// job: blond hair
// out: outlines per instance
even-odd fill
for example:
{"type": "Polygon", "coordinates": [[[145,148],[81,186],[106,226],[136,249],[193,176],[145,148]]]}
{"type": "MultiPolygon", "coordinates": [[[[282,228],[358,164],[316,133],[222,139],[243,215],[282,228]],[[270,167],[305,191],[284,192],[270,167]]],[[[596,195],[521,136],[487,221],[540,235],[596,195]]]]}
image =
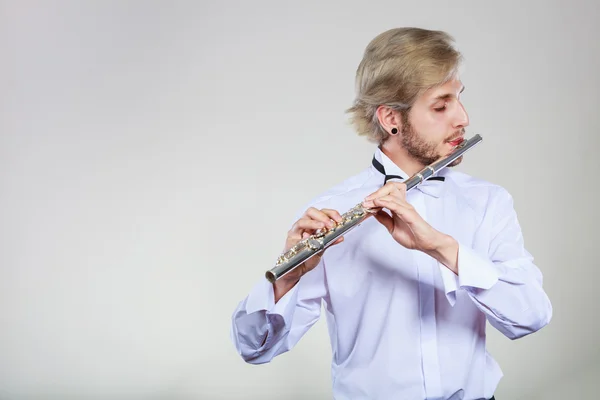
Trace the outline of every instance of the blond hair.
{"type": "Polygon", "coordinates": [[[356,97],[352,107],[345,111],[351,114],[350,121],[354,126],[359,135],[366,136],[369,141],[381,143],[390,135],[380,125],[376,110],[382,104],[401,112],[402,118],[406,118],[410,109],[418,97],[428,89],[445,83],[457,73],[463,57],[454,46],[454,38],[445,32],[409,27],[388,30],[375,37],[367,46],[356,72],[356,97]]]}

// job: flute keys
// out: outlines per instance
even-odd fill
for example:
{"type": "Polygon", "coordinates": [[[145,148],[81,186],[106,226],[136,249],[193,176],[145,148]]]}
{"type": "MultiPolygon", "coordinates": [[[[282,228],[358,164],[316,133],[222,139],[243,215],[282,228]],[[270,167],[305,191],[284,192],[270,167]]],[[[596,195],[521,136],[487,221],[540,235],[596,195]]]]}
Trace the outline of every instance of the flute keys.
{"type": "Polygon", "coordinates": [[[322,228],[320,229],[318,229],[313,235],[314,238],[320,238],[324,236],[326,234],[327,230],[322,228]]]}
{"type": "Polygon", "coordinates": [[[365,214],[363,210],[359,209],[355,209],[353,213],[353,217],[361,217],[365,214]]]}
{"type": "Polygon", "coordinates": [[[321,241],[315,239],[311,239],[307,241],[307,243],[308,247],[312,250],[318,250],[322,248],[323,246],[321,242],[321,241]]]}

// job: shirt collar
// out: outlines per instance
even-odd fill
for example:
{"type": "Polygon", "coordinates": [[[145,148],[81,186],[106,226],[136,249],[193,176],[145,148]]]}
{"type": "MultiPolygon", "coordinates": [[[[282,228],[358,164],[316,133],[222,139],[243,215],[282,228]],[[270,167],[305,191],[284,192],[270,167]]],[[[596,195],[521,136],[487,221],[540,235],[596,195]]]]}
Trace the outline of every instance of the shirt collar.
{"type": "MultiPolygon", "coordinates": [[[[393,180],[393,181],[402,182],[406,181],[410,176],[405,172],[388,157],[384,154],[382,150],[378,147],[375,152],[373,158],[373,163],[372,167],[381,174],[383,184],[387,175],[388,181],[393,180]],[[385,172],[385,175],[380,172],[375,166],[377,162],[382,165],[385,172]]],[[[445,181],[433,179],[428,179],[420,184],[415,188],[428,195],[439,198],[445,185],[444,186],[445,181]]],[[[443,171],[439,172],[435,177],[443,177],[443,171]]]]}

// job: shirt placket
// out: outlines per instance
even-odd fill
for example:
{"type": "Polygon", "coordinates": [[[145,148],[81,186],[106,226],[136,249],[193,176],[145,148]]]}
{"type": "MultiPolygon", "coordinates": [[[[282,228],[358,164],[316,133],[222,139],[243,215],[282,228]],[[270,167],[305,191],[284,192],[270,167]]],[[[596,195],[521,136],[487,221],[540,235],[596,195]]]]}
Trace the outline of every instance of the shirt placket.
{"type": "MultiPolygon", "coordinates": [[[[427,399],[438,399],[442,398],[442,391],[438,353],[436,317],[435,312],[435,264],[429,256],[421,252],[417,251],[415,256],[419,289],[420,338],[421,356],[421,364],[423,376],[425,394],[427,399]]],[[[411,203],[419,214],[427,221],[428,220],[425,202],[425,195],[416,189],[412,194],[411,203]]]]}

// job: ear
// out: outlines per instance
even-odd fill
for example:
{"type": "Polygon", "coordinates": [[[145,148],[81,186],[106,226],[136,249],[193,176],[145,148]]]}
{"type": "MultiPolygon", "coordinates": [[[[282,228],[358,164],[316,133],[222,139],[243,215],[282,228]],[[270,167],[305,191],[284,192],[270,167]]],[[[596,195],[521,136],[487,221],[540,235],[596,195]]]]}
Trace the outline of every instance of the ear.
{"type": "Polygon", "coordinates": [[[402,118],[399,112],[389,107],[390,106],[381,105],[376,109],[376,114],[380,124],[389,134],[393,128],[397,128],[400,132],[402,129],[402,118]]]}

